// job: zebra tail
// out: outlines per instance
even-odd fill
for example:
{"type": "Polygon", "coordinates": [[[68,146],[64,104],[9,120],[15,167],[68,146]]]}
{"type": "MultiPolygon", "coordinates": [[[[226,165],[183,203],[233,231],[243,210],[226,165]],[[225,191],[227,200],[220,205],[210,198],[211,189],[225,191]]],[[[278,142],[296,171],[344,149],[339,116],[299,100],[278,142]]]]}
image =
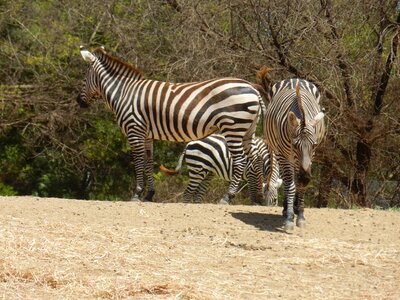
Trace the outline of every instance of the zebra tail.
{"type": "Polygon", "coordinates": [[[270,88],[272,84],[271,80],[269,77],[269,73],[274,69],[263,66],[258,72],[257,70],[256,77],[257,79],[261,84],[266,91],[270,90],[270,88]]]}
{"type": "Polygon", "coordinates": [[[173,170],[171,170],[167,168],[163,165],[160,165],[159,170],[160,168],[160,171],[168,175],[175,175],[178,173],[173,170]]]}
{"type": "Polygon", "coordinates": [[[269,92],[271,88],[272,83],[270,78],[269,77],[269,73],[274,69],[264,66],[258,71],[257,70],[256,76],[258,82],[260,82],[256,84],[252,84],[254,88],[256,88],[260,93],[264,101],[261,101],[261,108],[264,116],[266,112],[266,106],[271,100],[270,94],[269,92]]]}
{"type": "Polygon", "coordinates": [[[261,110],[264,117],[266,114],[266,106],[265,101],[262,100],[264,99],[269,99],[264,97],[263,99],[262,98],[260,102],[261,110]]]}
{"type": "Polygon", "coordinates": [[[166,174],[171,175],[175,175],[180,174],[183,163],[183,161],[185,154],[185,150],[181,155],[179,159],[178,164],[175,168],[175,170],[171,170],[167,168],[163,165],[160,165],[159,170],[160,168],[160,171],[166,174]]]}

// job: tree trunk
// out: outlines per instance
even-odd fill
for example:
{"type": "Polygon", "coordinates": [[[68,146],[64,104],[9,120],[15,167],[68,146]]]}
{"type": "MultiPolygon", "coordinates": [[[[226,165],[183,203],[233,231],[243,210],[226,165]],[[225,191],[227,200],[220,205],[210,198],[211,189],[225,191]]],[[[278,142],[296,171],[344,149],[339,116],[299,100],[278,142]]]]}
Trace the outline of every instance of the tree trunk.
{"type": "Polygon", "coordinates": [[[357,141],[356,156],[356,174],[351,186],[351,191],[352,195],[351,196],[353,205],[362,206],[366,206],[370,207],[371,205],[367,198],[367,189],[366,191],[367,183],[367,177],[370,163],[371,159],[371,145],[363,140],[357,141]]]}
{"type": "Polygon", "coordinates": [[[397,186],[393,195],[390,202],[390,207],[400,207],[400,182],[398,182],[397,186]]]}
{"type": "Polygon", "coordinates": [[[328,205],[330,192],[332,187],[332,175],[331,168],[324,164],[323,164],[321,168],[320,174],[319,191],[317,198],[316,207],[320,208],[329,206],[328,205]]]}
{"type": "MultiPolygon", "coordinates": [[[[366,124],[364,129],[365,131],[362,135],[357,143],[356,154],[356,173],[351,188],[353,204],[370,207],[372,204],[367,198],[366,184],[367,180],[368,171],[371,159],[372,146],[372,142],[367,142],[367,138],[373,129],[374,127],[374,117],[380,116],[383,105],[383,100],[392,70],[394,61],[396,60],[400,33],[398,28],[397,28],[391,43],[391,50],[386,60],[385,66],[380,78],[377,89],[373,95],[373,109],[372,116],[366,124]]],[[[398,6],[396,22],[400,23],[400,11],[398,6]]],[[[380,51],[379,46],[377,51],[380,51]]],[[[399,0],[398,5],[400,4],[399,0]]]]}

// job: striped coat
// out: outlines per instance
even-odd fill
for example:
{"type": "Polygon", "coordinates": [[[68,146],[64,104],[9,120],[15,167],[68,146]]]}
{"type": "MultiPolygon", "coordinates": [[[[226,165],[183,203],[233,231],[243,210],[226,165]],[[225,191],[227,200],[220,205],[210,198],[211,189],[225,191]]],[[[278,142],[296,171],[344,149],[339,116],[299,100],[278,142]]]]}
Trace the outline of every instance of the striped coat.
{"type": "MultiPolygon", "coordinates": [[[[206,191],[211,178],[215,175],[222,179],[228,181],[232,180],[233,172],[232,157],[227,147],[225,139],[222,135],[214,134],[204,139],[190,142],[186,145],[185,149],[180,157],[178,164],[174,171],[168,169],[163,166],[160,167],[161,171],[171,175],[176,174],[181,171],[183,164],[184,159],[188,168],[189,178],[189,182],[183,196],[185,202],[201,202],[206,191]]],[[[264,203],[268,205],[276,205],[278,195],[277,191],[282,181],[279,177],[279,168],[274,154],[269,151],[267,145],[259,138],[255,138],[254,143],[262,160],[265,193],[264,196],[264,203]]],[[[247,162],[243,175],[243,179],[247,181],[252,169],[250,162],[247,162]]],[[[249,185],[250,191],[256,187],[249,185]]]]}
{"type": "MultiPolygon", "coordinates": [[[[114,113],[121,130],[126,134],[133,153],[136,177],[136,191],[131,199],[140,199],[144,189],[144,172],[148,180],[148,189],[146,200],[151,200],[154,194],[153,165],[153,147],[151,142],[155,139],[182,142],[201,139],[218,130],[226,139],[228,148],[232,155],[235,165],[232,179],[227,193],[222,200],[227,204],[237,191],[243,171],[246,158],[251,161],[256,160],[258,154],[252,142],[258,117],[263,104],[259,91],[259,87],[241,79],[231,78],[224,78],[192,83],[173,83],[157,81],[143,78],[142,73],[130,65],[108,54],[102,48],[96,49],[93,53],[81,47],[81,56],[89,63],[82,90],[77,99],[79,105],[86,106],[98,96],[103,98],[114,113]]],[[[255,164],[256,169],[252,177],[256,185],[260,186],[261,176],[261,165],[255,164]]]]}
{"type": "Polygon", "coordinates": [[[285,227],[291,230],[294,226],[294,212],[298,215],[296,222],[297,226],[301,227],[305,226],[303,193],[311,177],[311,166],[316,147],[320,144],[325,135],[324,114],[320,106],[320,93],[314,84],[305,80],[299,79],[289,79],[276,83],[270,90],[270,102],[268,106],[264,121],[264,137],[271,151],[276,153],[279,164],[280,171],[283,179],[285,195],[284,206],[285,227]],[[297,172],[298,178],[294,177],[297,172]]]}

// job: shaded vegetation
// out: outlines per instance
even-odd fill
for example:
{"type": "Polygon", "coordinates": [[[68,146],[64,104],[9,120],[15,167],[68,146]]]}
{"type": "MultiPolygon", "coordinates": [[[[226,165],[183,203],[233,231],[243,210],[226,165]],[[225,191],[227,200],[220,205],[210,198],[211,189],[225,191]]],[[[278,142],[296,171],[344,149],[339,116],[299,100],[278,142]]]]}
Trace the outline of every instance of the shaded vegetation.
{"type": "MultiPolygon", "coordinates": [[[[288,1],[265,0],[225,1],[154,0],[138,1],[113,0],[105,3],[91,0],[87,1],[40,0],[36,1],[0,1],[0,195],[33,194],[42,196],[73,197],[88,197],[94,199],[128,199],[133,185],[133,167],[129,148],[112,115],[101,100],[88,110],[79,109],[75,101],[86,66],[79,54],[79,44],[92,48],[104,45],[108,51],[136,66],[150,78],[173,81],[193,81],[225,76],[233,76],[255,81],[255,73],[263,64],[271,68],[271,82],[291,77],[301,77],[315,82],[323,93],[322,102],[328,117],[328,136],[318,150],[313,179],[307,196],[309,205],[342,207],[363,206],[400,206],[400,103],[398,99],[400,86],[399,51],[400,4],[394,0],[369,0],[356,3],[338,0],[288,1]]],[[[176,201],[187,182],[185,177],[167,178],[156,171],[155,175],[158,187],[157,201],[176,201]]],[[[184,145],[165,142],[155,142],[155,171],[160,164],[175,165],[184,145]]],[[[207,199],[214,201],[223,193],[224,183],[217,181],[212,184],[207,199]]]]}

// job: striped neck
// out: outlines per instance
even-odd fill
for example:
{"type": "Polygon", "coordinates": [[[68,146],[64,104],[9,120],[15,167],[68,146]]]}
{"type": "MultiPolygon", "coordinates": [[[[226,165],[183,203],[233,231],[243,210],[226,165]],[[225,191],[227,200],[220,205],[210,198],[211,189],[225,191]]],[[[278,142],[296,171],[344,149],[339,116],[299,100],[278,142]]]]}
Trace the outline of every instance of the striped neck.
{"type": "Polygon", "coordinates": [[[113,76],[122,76],[128,78],[132,80],[139,80],[143,78],[143,73],[131,65],[121,60],[106,53],[102,48],[97,48],[93,53],[98,59],[104,71],[113,76]]]}
{"type": "Polygon", "coordinates": [[[138,70],[134,67],[123,61],[106,53],[102,48],[98,48],[93,53],[98,60],[94,67],[98,76],[101,93],[113,111],[122,93],[122,91],[126,85],[126,82],[130,82],[142,79],[143,73],[138,70]]]}

